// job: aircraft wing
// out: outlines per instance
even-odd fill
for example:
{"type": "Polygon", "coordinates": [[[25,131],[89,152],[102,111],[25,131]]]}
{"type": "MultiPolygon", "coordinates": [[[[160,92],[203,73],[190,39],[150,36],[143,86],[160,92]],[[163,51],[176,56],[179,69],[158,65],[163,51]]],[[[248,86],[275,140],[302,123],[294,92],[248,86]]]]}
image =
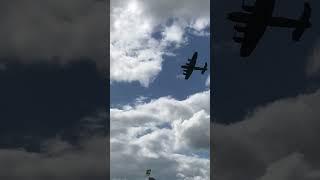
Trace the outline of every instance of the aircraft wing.
{"type": "Polygon", "coordinates": [[[236,43],[241,43],[240,54],[241,57],[246,57],[250,55],[256,47],[259,41],[263,35],[269,23],[269,20],[272,16],[275,0],[256,0],[254,6],[246,6],[243,0],[243,9],[250,13],[238,12],[233,12],[228,14],[228,19],[234,22],[245,24],[245,26],[239,26],[239,24],[234,27],[237,32],[241,33],[240,35],[233,38],[236,43]]]}
{"type": "Polygon", "coordinates": [[[184,72],[183,75],[185,75],[185,79],[189,79],[189,78],[191,75],[193,71],[193,67],[190,65],[182,65],[184,66],[180,66],[182,67],[184,72]]]}
{"type": "Polygon", "coordinates": [[[195,52],[192,57],[192,59],[188,59],[188,63],[186,65],[182,65],[181,68],[185,69],[182,71],[184,71],[183,75],[185,75],[185,79],[188,79],[191,75],[195,67],[197,56],[197,54],[199,53],[195,52]]]}
{"type": "Polygon", "coordinates": [[[197,54],[199,53],[195,52],[192,57],[192,59],[189,59],[190,66],[195,67],[196,62],[197,58],[197,54]]]}
{"type": "Polygon", "coordinates": [[[247,23],[246,31],[244,32],[244,36],[241,43],[240,54],[242,57],[246,57],[249,56],[256,47],[259,41],[263,35],[265,31],[266,27],[264,24],[260,24],[252,23],[248,22],[250,23],[247,23]]]}
{"type": "Polygon", "coordinates": [[[271,26],[275,27],[279,27],[294,28],[300,25],[301,24],[300,21],[287,18],[281,17],[272,17],[268,25],[271,26]]]}
{"type": "Polygon", "coordinates": [[[233,37],[234,41],[241,44],[240,52],[240,56],[245,57],[249,56],[256,47],[259,41],[263,35],[266,29],[268,24],[265,21],[261,20],[260,16],[244,13],[238,12],[234,12],[229,14],[228,18],[232,21],[239,22],[240,22],[246,25],[243,26],[239,25],[235,25],[234,28],[236,33],[241,33],[241,37],[233,37]]]}
{"type": "Polygon", "coordinates": [[[189,72],[188,70],[185,76],[185,79],[189,79],[190,75],[191,77],[192,71],[193,70],[189,70],[189,72]]]}

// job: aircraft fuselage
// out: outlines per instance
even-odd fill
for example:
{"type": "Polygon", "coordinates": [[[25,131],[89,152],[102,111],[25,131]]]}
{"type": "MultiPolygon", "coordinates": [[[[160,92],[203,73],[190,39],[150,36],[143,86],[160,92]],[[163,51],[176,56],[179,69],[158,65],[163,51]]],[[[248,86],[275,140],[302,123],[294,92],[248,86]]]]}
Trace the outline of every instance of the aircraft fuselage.
{"type": "Polygon", "coordinates": [[[192,58],[187,60],[190,62],[185,64],[187,65],[182,65],[181,68],[183,68],[184,73],[182,74],[185,75],[185,79],[188,79],[191,75],[194,70],[201,70],[201,73],[204,74],[204,73],[207,69],[207,64],[206,62],[204,67],[195,67],[198,54],[199,53],[195,52],[192,57],[192,58]]]}
{"type": "Polygon", "coordinates": [[[257,0],[256,3],[254,10],[252,14],[249,19],[249,25],[250,25],[254,28],[256,27],[260,27],[260,29],[264,29],[265,30],[269,23],[269,22],[272,18],[274,8],[275,0],[257,0]]]}
{"type": "Polygon", "coordinates": [[[292,19],[284,17],[273,17],[273,13],[275,5],[275,0],[256,0],[254,6],[249,6],[245,4],[243,0],[242,9],[246,12],[235,12],[229,13],[227,18],[232,21],[238,23],[242,23],[245,25],[237,24],[234,25],[234,31],[241,34],[235,34],[233,40],[237,43],[241,43],[240,56],[245,57],[249,56],[256,47],[259,41],[265,32],[268,26],[273,27],[277,27],[294,28],[292,35],[292,41],[299,41],[302,35],[306,29],[311,27],[310,19],[311,15],[311,8],[309,3],[307,2],[304,3],[304,10],[302,14],[299,19],[292,19]]]}
{"type": "Polygon", "coordinates": [[[246,57],[250,55],[254,49],[255,49],[256,45],[263,35],[267,28],[269,23],[272,18],[275,2],[275,0],[257,0],[255,6],[253,13],[249,16],[249,20],[247,26],[247,32],[245,33],[252,34],[256,34],[252,36],[246,36],[243,40],[243,46],[241,46],[240,50],[240,54],[242,57],[246,57]]]}
{"type": "Polygon", "coordinates": [[[240,55],[243,57],[249,56],[253,50],[254,50],[256,45],[266,30],[272,18],[274,8],[275,4],[275,0],[256,0],[254,8],[253,7],[252,12],[248,13],[242,12],[233,12],[228,15],[228,19],[235,22],[244,23],[248,25],[242,30],[242,31],[247,34],[251,34],[251,36],[245,36],[242,40],[241,38],[242,45],[240,49],[240,55]]]}

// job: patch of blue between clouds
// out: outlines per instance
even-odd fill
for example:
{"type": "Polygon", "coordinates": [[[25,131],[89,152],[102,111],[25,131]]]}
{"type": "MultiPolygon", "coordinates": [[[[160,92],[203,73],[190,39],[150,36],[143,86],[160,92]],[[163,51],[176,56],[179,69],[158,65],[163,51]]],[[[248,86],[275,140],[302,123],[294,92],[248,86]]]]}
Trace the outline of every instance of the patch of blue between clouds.
{"type": "MultiPolygon", "coordinates": [[[[188,44],[184,45],[173,52],[177,56],[165,56],[164,59],[165,59],[162,65],[162,71],[158,75],[154,81],[146,88],[141,86],[139,82],[125,83],[127,82],[115,82],[110,85],[110,93],[111,107],[115,107],[123,105],[132,103],[138,98],[142,96],[151,99],[156,99],[160,97],[166,96],[170,96],[176,99],[181,100],[185,99],[189,96],[198,92],[203,91],[207,89],[205,83],[210,72],[210,69],[206,72],[203,76],[199,71],[194,71],[190,79],[186,80],[184,79],[182,74],[183,72],[180,66],[186,63],[188,58],[192,58],[193,52],[198,51],[197,67],[198,66],[202,67],[206,61],[209,68],[210,68],[210,36],[196,36],[188,33],[188,44]]],[[[157,38],[161,38],[161,32],[155,32],[154,37],[157,38]]]]}

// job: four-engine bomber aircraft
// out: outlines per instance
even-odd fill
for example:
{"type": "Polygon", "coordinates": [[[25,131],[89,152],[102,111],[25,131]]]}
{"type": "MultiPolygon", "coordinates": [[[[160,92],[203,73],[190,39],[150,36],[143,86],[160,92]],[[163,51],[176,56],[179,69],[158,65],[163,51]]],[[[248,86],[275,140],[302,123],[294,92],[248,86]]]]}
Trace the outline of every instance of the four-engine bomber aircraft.
{"type": "Polygon", "coordinates": [[[255,48],[258,42],[264,33],[268,26],[274,27],[278,27],[295,28],[292,34],[292,41],[299,41],[303,33],[307,28],[311,27],[311,24],[309,20],[311,15],[311,8],[309,3],[305,2],[304,7],[304,11],[299,20],[297,20],[281,17],[274,17],[272,16],[275,4],[275,0],[256,0],[254,6],[250,6],[246,5],[244,0],[243,0],[242,9],[247,12],[233,12],[228,14],[228,19],[234,22],[240,23],[244,23],[246,25],[242,26],[238,24],[234,25],[235,32],[243,33],[244,37],[233,37],[233,40],[238,43],[241,43],[240,54],[241,57],[246,57],[250,55],[255,48]]]}
{"type": "Polygon", "coordinates": [[[198,53],[196,52],[195,51],[192,57],[192,59],[188,59],[189,63],[186,63],[186,65],[182,65],[181,68],[183,68],[184,73],[182,74],[185,75],[185,79],[188,79],[191,75],[194,69],[195,70],[201,70],[201,74],[205,74],[204,73],[207,69],[207,64],[206,62],[203,68],[194,66],[196,65],[196,62],[198,53]]]}

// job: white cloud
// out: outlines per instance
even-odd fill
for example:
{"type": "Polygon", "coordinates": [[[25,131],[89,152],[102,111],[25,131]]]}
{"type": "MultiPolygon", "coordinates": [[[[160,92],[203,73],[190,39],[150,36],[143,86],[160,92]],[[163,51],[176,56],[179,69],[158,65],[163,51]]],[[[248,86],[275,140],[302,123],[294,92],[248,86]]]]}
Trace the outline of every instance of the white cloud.
{"type": "Polygon", "coordinates": [[[175,23],[168,27],[165,27],[165,29],[163,33],[164,39],[164,41],[166,41],[178,43],[182,43],[183,41],[184,29],[182,29],[182,28],[179,24],[175,23]]]}
{"type": "Polygon", "coordinates": [[[173,122],[173,127],[176,132],[178,147],[180,146],[184,146],[187,148],[191,147],[200,148],[204,148],[204,149],[208,148],[208,140],[210,136],[209,134],[210,130],[209,129],[210,117],[208,113],[204,111],[200,111],[196,113],[187,121],[183,120],[177,120],[173,122]]]}
{"type": "Polygon", "coordinates": [[[199,18],[198,20],[197,18],[192,26],[195,30],[200,31],[201,31],[210,25],[210,21],[209,23],[208,19],[204,18],[199,18]]]}
{"type": "Polygon", "coordinates": [[[151,168],[154,173],[153,175],[162,179],[188,179],[192,178],[209,179],[210,164],[209,157],[201,157],[197,154],[205,152],[209,152],[210,103],[210,91],[197,93],[182,101],[176,100],[170,97],[164,97],[147,102],[136,104],[130,108],[122,109],[111,109],[111,132],[110,136],[111,146],[111,178],[130,177],[130,179],[141,179],[145,170],[151,168]]]}
{"type": "Polygon", "coordinates": [[[148,1],[134,0],[119,0],[121,1],[111,0],[111,21],[110,26],[111,30],[110,55],[110,75],[111,81],[116,81],[129,82],[138,81],[142,85],[146,87],[153,81],[162,69],[163,56],[171,53],[172,49],[172,45],[176,48],[180,47],[187,41],[186,34],[188,28],[193,29],[194,34],[201,35],[205,28],[209,26],[209,0],[193,1],[160,1],[152,0],[148,1]],[[156,32],[160,33],[163,36],[160,38],[155,38],[152,34],[156,32]],[[168,23],[172,19],[172,24],[168,23]]]}
{"type": "Polygon", "coordinates": [[[136,105],[143,104],[144,104],[147,99],[148,101],[148,97],[144,96],[140,96],[136,98],[135,103],[136,105]]]}

